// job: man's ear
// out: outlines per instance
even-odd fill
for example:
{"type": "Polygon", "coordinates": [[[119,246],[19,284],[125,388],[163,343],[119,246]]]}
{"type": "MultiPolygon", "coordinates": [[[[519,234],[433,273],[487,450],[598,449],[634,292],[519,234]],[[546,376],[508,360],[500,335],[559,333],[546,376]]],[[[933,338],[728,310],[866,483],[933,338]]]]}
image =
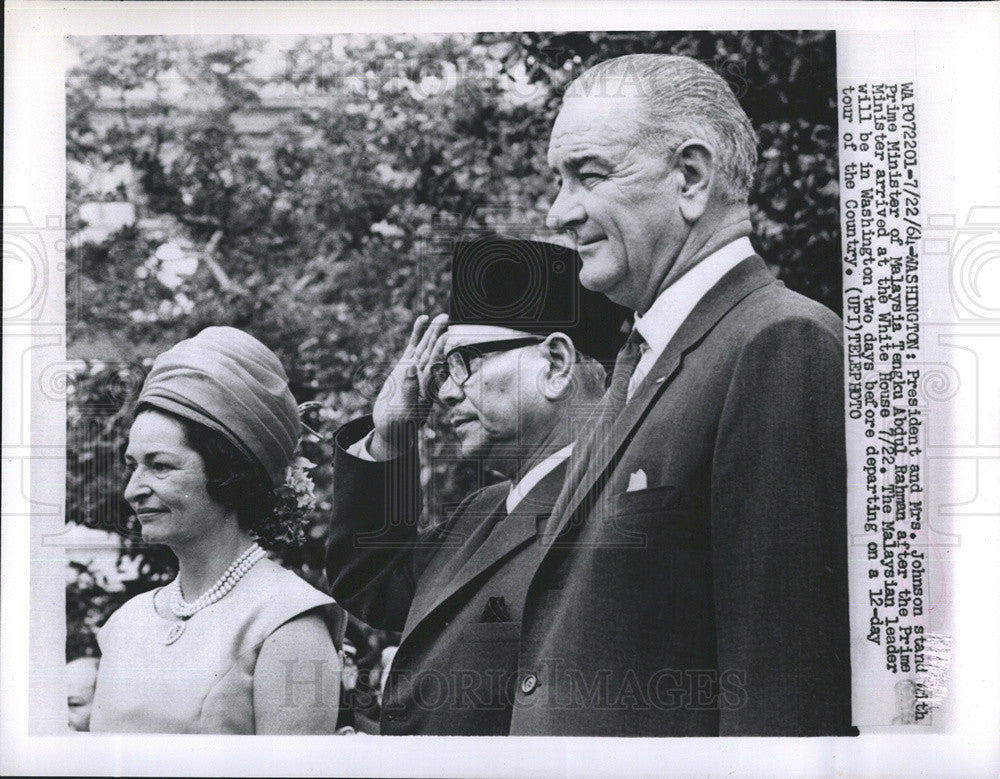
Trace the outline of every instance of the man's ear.
{"type": "Polygon", "coordinates": [[[551,401],[558,401],[573,391],[573,369],[576,362],[576,351],[571,339],[564,334],[559,332],[549,335],[541,345],[542,350],[548,364],[541,379],[541,391],[546,398],[551,401]]]}
{"type": "Polygon", "coordinates": [[[704,213],[708,205],[716,176],[717,156],[712,146],[704,140],[692,139],[681,144],[674,152],[674,170],[680,173],[682,182],[679,192],[679,207],[684,218],[688,223],[697,221],[704,213]]]}

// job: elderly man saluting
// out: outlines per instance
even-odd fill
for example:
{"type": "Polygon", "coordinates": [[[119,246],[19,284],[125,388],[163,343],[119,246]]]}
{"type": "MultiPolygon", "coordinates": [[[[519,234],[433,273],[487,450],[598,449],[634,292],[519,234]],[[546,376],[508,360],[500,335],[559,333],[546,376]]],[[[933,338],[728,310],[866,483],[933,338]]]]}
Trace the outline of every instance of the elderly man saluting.
{"type": "Polygon", "coordinates": [[[579,256],[572,250],[550,244],[493,237],[457,244],[453,262],[450,317],[417,318],[407,348],[376,401],[372,416],[352,421],[337,431],[334,460],[334,499],[326,567],[336,600],[373,627],[403,632],[382,697],[382,734],[503,735],[509,731],[524,594],[538,561],[537,530],[548,518],[566,472],[566,461],[580,424],[604,393],[605,371],[599,360],[611,362],[625,338],[627,310],[578,285],[579,256]],[[421,504],[416,432],[429,415],[428,393],[447,409],[461,446],[461,456],[504,473],[508,480],[475,491],[427,534],[416,533],[421,504]]]}
{"type": "Polygon", "coordinates": [[[834,735],[851,733],[841,321],[833,313],[778,283],[749,243],[748,194],[756,162],[755,137],[748,118],[721,77],[686,56],[630,55],[598,64],[573,82],[553,127],[548,155],[560,187],[549,214],[550,226],[574,236],[582,259],[581,284],[637,311],[635,329],[621,353],[592,436],[576,445],[566,483],[544,532],[545,552],[525,598],[512,735],[834,735]]]}

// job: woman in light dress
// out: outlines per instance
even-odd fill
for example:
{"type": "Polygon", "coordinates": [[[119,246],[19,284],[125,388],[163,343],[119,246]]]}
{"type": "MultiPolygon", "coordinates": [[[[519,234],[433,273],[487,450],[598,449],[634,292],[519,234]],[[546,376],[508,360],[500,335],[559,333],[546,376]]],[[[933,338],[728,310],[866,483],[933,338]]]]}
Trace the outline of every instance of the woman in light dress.
{"type": "Polygon", "coordinates": [[[107,622],[97,637],[102,653],[90,725],[92,732],[333,734],[337,717],[341,662],[322,613],[333,600],[267,557],[261,545],[287,534],[296,517],[295,480],[287,481],[300,433],[298,410],[277,357],[254,337],[229,327],[211,327],[158,356],[139,396],[125,457],[131,473],[124,495],[140,521],[145,542],[167,545],[177,556],[180,572],[170,584],[127,601],[107,622]]]}

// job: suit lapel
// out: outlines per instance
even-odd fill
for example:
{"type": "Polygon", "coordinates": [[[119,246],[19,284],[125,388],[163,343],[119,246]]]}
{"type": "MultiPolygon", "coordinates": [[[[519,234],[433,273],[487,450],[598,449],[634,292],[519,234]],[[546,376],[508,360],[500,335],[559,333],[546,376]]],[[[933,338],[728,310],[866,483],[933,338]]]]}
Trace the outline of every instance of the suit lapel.
{"type": "MultiPolygon", "coordinates": [[[[546,518],[550,514],[566,473],[566,461],[557,466],[527,493],[511,514],[500,520],[492,528],[483,526],[482,522],[470,535],[469,543],[478,545],[476,549],[435,594],[429,607],[411,621],[411,629],[442,605],[474,581],[490,570],[493,566],[536,536],[539,517],[546,518]]],[[[451,570],[450,566],[442,570],[441,579],[445,579],[451,570]]]]}
{"type": "Polygon", "coordinates": [[[680,369],[685,353],[699,343],[721,318],[751,292],[776,281],[761,258],[755,255],[741,262],[720,279],[699,302],[681,325],[630,400],[616,419],[597,419],[586,445],[578,448],[574,455],[583,458],[576,472],[582,474],[575,486],[569,478],[552,515],[556,524],[546,532],[546,545],[550,544],[567,529],[567,525],[584,502],[592,502],[598,497],[620,454],[632,438],[639,425],[680,369]]]}
{"type": "Polygon", "coordinates": [[[437,546],[437,551],[431,559],[420,578],[438,586],[418,587],[411,605],[407,626],[413,626],[428,613],[439,598],[441,583],[450,581],[463,565],[462,561],[468,558],[470,549],[481,543],[487,532],[484,528],[497,508],[502,505],[511,485],[509,481],[486,487],[465,499],[456,509],[445,529],[438,531],[439,537],[429,542],[446,541],[450,536],[454,542],[437,546]]]}

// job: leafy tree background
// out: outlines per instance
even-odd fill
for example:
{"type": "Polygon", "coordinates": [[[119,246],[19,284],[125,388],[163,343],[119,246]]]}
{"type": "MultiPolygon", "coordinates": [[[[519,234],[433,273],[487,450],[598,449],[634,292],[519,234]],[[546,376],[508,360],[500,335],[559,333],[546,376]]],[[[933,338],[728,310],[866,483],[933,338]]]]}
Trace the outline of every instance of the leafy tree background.
{"type": "MultiPolygon", "coordinates": [[[[67,658],[97,653],[94,631],[126,598],[171,578],[175,562],[167,549],[143,545],[122,498],[121,460],[127,431],[127,407],[154,355],[209,325],[232,325],[252,333],[274,349],[286,367],[298,402],[316,402],[308,422],[327,441],[340,424],[368,410],[382,376],[401,348],[416,313],[442,310],[447,299],[450,240],[476,230],[542,237],[554,186],[544,156],[563,87],[590,64],[619,54],[650,51],[686,54],[708,63],[729,81],[758,131],[760,159],[751,205],[755,244],[785,284],[841,312],[834,35],[829,32],[537,33],[469,35],[312,37],[280,42],[260,37],[111,37],[71,39],[77,60],[67,76],[67,217],[78,240],[67,269],[69,354],[79,360],[68,385],[67,522],[114,531],[121,537],[118,566],[130,572],[119,589],[83,564],[73,563],[67,587],[67,658]],[[130,203],[135,217],[103,233],[88,221],[96,203],[130,203]],[[191,261],[183,273],[171,272],[166,244],[191,261]]],[[[489,475],[474,465],[452,463],[449,430],[436,419],[423,444],[428,455],[426,523],[489,475]]],[[[305,548],[278,550],[285,563],[322,587],[322,554],[330,487],[328,443],[305,439],[303,452],[313,461],[320,502],[310,520],[305,548]]],[[[368,632],[374,647],[394,637],[368,632]]]]}

